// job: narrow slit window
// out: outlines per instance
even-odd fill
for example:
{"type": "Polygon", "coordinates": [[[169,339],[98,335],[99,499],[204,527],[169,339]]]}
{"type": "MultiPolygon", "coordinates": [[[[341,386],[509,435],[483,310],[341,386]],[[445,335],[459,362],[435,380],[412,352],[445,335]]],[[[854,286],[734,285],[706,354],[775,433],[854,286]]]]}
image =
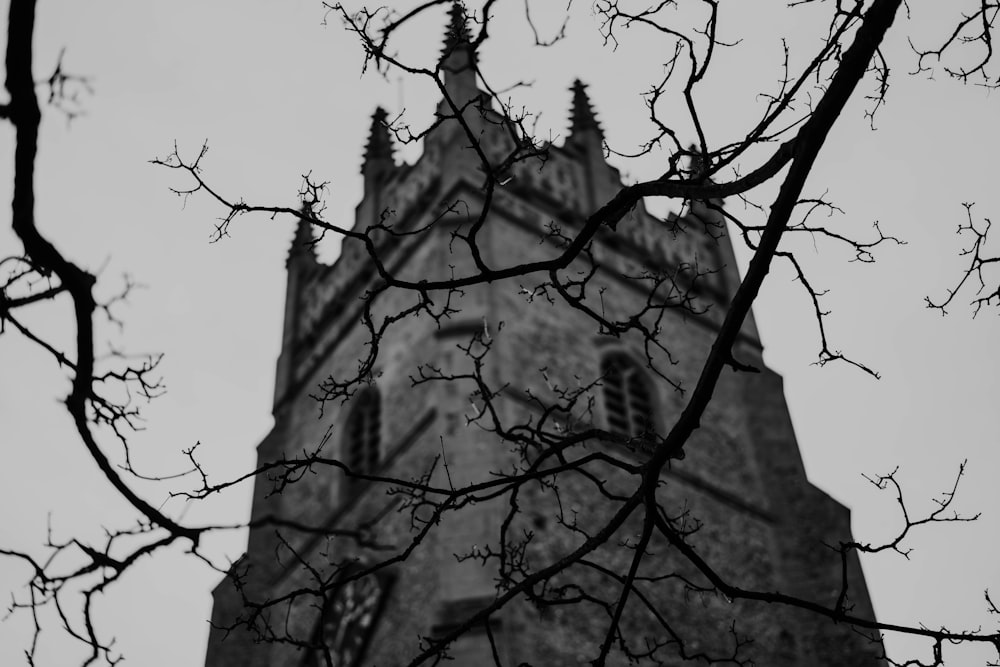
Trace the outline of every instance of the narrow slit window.
{"type": "Polygon", "coordinates": [[[608,430],[616,434],[631,438],[645,435],[653,429],[651,392],[644,372],[631,358],[623,354],[618,353],[606,356],[602,361],[602,390],[608,430]]]}
{"type": "MultiPolygon", "coordinates": [[[[346,422],[344,433],[344,450],[343,461],[353,473],[369,474],[375,471],[380,461],[380,442],[381,420],[380,395],[375,388],[368,388],[357,394],[352,400],[354,404],[346,422]]],[[[356,491],[360,480],[350,478],[346,485],[351,492],[356,491]]]]}

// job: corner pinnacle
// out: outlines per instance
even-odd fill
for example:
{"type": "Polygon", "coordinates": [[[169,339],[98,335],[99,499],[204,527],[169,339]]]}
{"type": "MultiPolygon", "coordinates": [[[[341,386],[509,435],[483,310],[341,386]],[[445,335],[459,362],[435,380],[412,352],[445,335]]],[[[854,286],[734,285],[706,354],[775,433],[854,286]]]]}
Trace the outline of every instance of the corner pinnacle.
{"type": "Polygon", "coordinates": [[[471,44],[471,35],[468,27],[467,18],[464,6],[461,2],[457,1],[452,4],[449,13],[449,23],[445,35],[444,48],[442,56],[446,57],[453,51],[462,46],[471,44]]]}
{"type": "Polygon", "coordinates": [[[590,102],[586,90],[586,86],[577,78],[573,84],[572,89],[573,97],[570,120],[570,136],[585,130],[594,130],[602,140],[603,138],[603,131],[590,102]]]}
{"type": "Polygon", "coordinates": [[[302,208],[303,215],[299,217],[294,237],[291,245],[289,249],[288,258],[289,263],[298,258],[302,258],[314,263],[317,261],[312,225],[307,218],[312,215],[311,207],[303,201],[302,208]]]}
{"type": "Polygon", "coordinates": [[[462,2],[456,0],[449,11],[449,22],[446,29],[440,63],[443,69],[449,72],[458,72],[468,69],[473,69],[476,61],[476,52],[468,25],[468,16],[462,2]]]}
{"type": "Polygon", "coordinates": [[[365,149],[364,157],[365,163],[377,159],[393,159],[393,148],[392,141],[386,120],[388,116],[387,112],[381,107],[377,107],[372,116],[368,139],[365,149]]]}

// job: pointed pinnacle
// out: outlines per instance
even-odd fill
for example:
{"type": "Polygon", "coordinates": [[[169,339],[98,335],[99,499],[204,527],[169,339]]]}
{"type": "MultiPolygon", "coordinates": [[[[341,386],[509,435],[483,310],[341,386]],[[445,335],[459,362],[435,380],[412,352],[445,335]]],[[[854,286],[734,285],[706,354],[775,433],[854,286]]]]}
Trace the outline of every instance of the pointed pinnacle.
{"type": "Polygon", "coordinates": [[[463,3],[456,0],[449,11],[449,23],[446,29],[444,42],[440,62],[447,65],[446,69],[453,71],[458,71],[466,68],[476,62],[476,54],[468,24],[468,18],[463,3]]]}
{"type": "Polygon", "coordinates": [[[458,1],[454,1],[449,11],[449,24],[446,30],[443,55],[445,56],[459,46],[471,43],[471,35],[468,27],[466,15],[463,4],[458,1]]]}
{"type": "Polygon", "coordinates": [[[392,159],[393,155],[393,146],[387,122],[388,113],[381,107],[377,107],[372,116],[368,140],[365,148],[364,159],[366,163],[371,160],[383,158],[392,159]]]}
{"type": "Polygon", "coordinates": [[[599,136],[603,139],[603,131],[589,100],[586,90],[586,86],[577,78],[572,85],[573,98],[571,112],[571,119],[570,136],[580,131],[590,129],[596,130],[599,136]]]}
{"type": "Polygon", "coordinates": [[[316,260],[315,244],[313,235],[312,226],[307,217],[312,214],[308,205],[303,202],[303,217],[299,218],[293,240],[289,250],[288,259],[290,262],[293,258],[300,257],[304,257],[314,261],[316,260]]]}

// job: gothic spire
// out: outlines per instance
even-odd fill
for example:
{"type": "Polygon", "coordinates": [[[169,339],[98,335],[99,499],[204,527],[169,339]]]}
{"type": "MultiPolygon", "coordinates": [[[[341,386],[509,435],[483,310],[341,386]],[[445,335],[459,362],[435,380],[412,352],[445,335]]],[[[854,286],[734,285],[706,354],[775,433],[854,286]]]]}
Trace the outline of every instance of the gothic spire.
{"type": "Polygon", "coordinates": [[[590,130],[594,131],[600,140],[604,139],[603,131],[593,109],[586,91],[586,86],[577,78],[572,85],[573,98],[571,112],[571,118],[570,137],[578,135],[585,131],[590,130]]]}
{"type": "Polygon", "coordinates": [[[316,254],[312,226],[308,219],[311,214],[310,206],[303,202],[302,208],[303,216],[299,218],[293,240],[289,250],[287,263],[290,264],[293,260],[304,259],[314,263],[318,261],[316,254]]]}
{"type": "Polygon", "coordinates": [[[449,57],[453,52],[459,49],[466,49],[471,50],[471,35],[464,6],[460,1],[456,0],[452,5],[449,11],[449,23],[446,29],[442,55],[442,59],[449,57]]]}
{"type": "Polygon", "coordinates": [[[377,219],[377,212],[381,211],[385,195],[383,189],[397,169],[393,157],[393,146],[392,135],[387,122],[387,112],[380,106],[373,112],[361,170],[364,187],[364,196],[357,212],[357,224],[361,224],[362,228],[377,219]]]}
{"type": "Polygon", "coordinates": [[[476,54],[468,24],[468,18],[463,3],[457,0],[452,4],[449,14],[449,22],[445,32],[443,48],[440,63],[441,68],[448,74],[456,74],[466,70],[473,71],[476,60],[476,54]]]}
{"type": "Polygon", "coordinates": [[[388,113],[381,107],[377,107],[372,116],[368,139],[365,149],[364,158],[365,167],[375,160],[387,159],[391,161],[393,156],[393,146],[387,122],[388,113]]]}
{"type": "Polygon", "coordinates": [[[597,207],[614,195],[620,186],[621,178],[619,172],[607,163],[604,148],[604,134],[587,95],[585,85],[578,79],[573,82],[569,132],[563,147],[569,150],[585,165],[586,185],[584,194],[586,207],[597,207]]]}

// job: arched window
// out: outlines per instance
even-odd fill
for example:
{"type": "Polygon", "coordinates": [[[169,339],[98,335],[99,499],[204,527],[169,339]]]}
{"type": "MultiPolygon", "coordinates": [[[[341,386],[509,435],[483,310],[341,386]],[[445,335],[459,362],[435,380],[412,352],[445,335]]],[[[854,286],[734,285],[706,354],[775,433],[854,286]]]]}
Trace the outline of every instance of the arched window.
{"type": "MultiPolygon", "coordinates": [[[[327,655],[335,665],[345,667],[358,667],[362,661],[393,581],[391,576],[382,571],[353,581],[345,581],[333,588],[324,605],[314,633],[313,642],[323,647],[308,654],[304,664],[310,667],[319,667],[327,665],[327,655]]],[[[363,567],[355,566],[344,572],[344,579],[348,579],[363,567]]]]}
{"type": "Polygon", "coordinates": [[[654,430],[652,415],[652,396],[647,377],[642,369],[628,356],[622,353],[611,353],[604,357],[601,362],[603,403],[609,431],[627,437],[639,437],[654,430]]]}
{"type": "MultiPolygon", "coordinates": [[[[367,474],[373,472],[378,465],[380,458],[380,437],[381,423],[380,396],[377,388],[369,387],[356,394],[351,401],[351,410],[345,423],[342,460],[353,473],[367,474]]],[[[350,488],[356,488],[356,480],[352,480],[345,485],[350,488]]]]}

